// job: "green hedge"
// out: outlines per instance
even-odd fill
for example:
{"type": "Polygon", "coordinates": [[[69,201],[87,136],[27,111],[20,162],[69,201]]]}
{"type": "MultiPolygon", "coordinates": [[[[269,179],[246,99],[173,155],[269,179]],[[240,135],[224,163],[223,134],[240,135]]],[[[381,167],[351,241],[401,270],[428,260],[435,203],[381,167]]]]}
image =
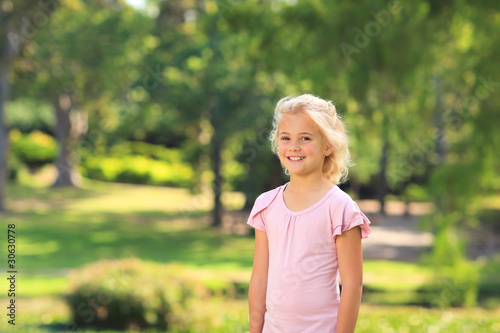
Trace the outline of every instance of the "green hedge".
{"type": "Polygon", "coordinates": [[[18,129],[14,129],[9,132],[9,136],[11,143],[11,153],[14,154],[19,161],[28,165],[29,166],[39,167],[45,164],[52,163],[56,160],[58,153],[58,145],[55,139],[51,136],[39,131],[34,131],[28,134],[23,134],[18,129]]]}
{"type": "Polygon", "coordinates": [[[116,145],[115,145],[109,149],[109,155],[112,156],[137,155],[144,156],[156,160],[158,160],[170,163],[179,163],[184,162],[182,152],[178,149],[167,148],[159,145],[151,144],[139,141],[129,141],[116,145]]]}
{"type": "Polygon", "coordinates": [[[177,263],[163,264],[142,261],[136,258],[112,260],[103,259],[95,263],[91,263],[71,272],[70,277],[70,289],[65,298],[71,310],[73,324],[79,327],[85,327],[115,329],[138,329],[153,328],[165,330],[184,330],[190,326],[193,314],[189,311],[192,299],[198,300],[208,298],[209,294],[208,290],[199,282],[187,275],[182,265],[177,263]]]}
{"type": "Polygon", "coordinates": [[[122,144],[111,147],[108,152],[102,152],[87,156],[82,162],[80,168],[83,176],[94,179],[106,181],[168,186],[189,187],[194,181],[194,171],[190,164],[182,160],[182,151],[175,149],[170,149],[160,146],[139,142],[127,142],[122,144]]]}

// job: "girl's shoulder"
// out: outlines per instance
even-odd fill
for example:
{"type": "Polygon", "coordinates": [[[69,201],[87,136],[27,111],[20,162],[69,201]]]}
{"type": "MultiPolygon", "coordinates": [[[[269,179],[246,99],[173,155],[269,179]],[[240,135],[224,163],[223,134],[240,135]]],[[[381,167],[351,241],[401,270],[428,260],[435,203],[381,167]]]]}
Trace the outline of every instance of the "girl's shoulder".
{"type": "Polygon", "coordinates": [[[282,186],[279,186],[274,189],[264,192],[257,197],[255,201],[254,205],[251,211],[249,218],[251,218],[261,211],[266,208],[276,199],[277,195],[280,191],[280,189],[285,185],[280,185],[282,186]]]}
{"type": "Polygon", "coordinates": [[[264,200],[273,197],[275,197],[281,188],[285,186],[286,185],[281,185],[277,187],[268,191],[264,192],[257,197],[256,201],[259,200],[264,200]]]}
{"type": "Polygon", "coordinates": [[[355,203],[355,202],[349,194],[344,191],[337,185],[336,186],[335,184],[336,188],[333,192],[332,196],[330,198],[330,203],[331,205],[344,206],[348,204],[350,204],[355,203]]]}
{"type": "Polygon", "coordinates": [[[371,231],[369,226],[371,223],[367,216],[362,212],[357,204],[348,193],[339,188],[338,188],[331,197],[329,208],[329,212],[332,225],[332,232],[334,237],[341,234],[342,232],[350,229],[355,226],[360,226],[362,233],[362,238],[367,238],[371,231]]]}

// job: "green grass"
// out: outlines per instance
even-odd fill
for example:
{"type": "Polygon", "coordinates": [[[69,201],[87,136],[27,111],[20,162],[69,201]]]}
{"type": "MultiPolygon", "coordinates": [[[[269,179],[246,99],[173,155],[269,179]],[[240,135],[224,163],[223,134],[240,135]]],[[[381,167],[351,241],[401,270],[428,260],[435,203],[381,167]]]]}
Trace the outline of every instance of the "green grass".
{"type": "MultiPolygon", "coordinates": [[[[362,304],[359,315],[356,333],[419,333],[426,332],[449,333],[500,333],[500,309],[490,311],[478,308],[472,309],[456,309],[452,308],[447,310],[433,309],[411,306],[377,306],[362,304]]],[[[248,305],[246,300],[228,300],[217,296],[208,303],[201,303],[194,305],[197,316],[195,325],[191,328],[191,332],[244,333],[248,331],[248,305]],[[207,329],[207,322],[213,325],[211,329],[207,329]]],[[[71,331],[69,310],[60,299],[53,297],[43,297],[34,299],[23,299],[19,303],[18,325],[16,325],[16,332],[26,333],[39,332],[50,332],[57,328],[61,331],[64,328],[71,331]]],[[[4,319],[0,324],[0,331],[6,331],[8,327],[4,319]]],[[[95,332],[90,330],[79,329],[78,332],[95,332]]],[[[0,299],[1,304],[5,304],[5,299],[0,299]]],[[[99,332],[120,332],[111,330],[99,332]]]]}
{"type": "Polygon", "coordinates": [[[7,223],[16,223],[17,243],[19,250],[18,264],[25,268],[59,268],[76,267],[103,257],[110,258],[121,258],[131,256],[137,256],[144,259],[160,262],[178,261],[199,267],[225,265],[231,265],[236,268],[250,266],[253,247],[247,237],[226,235],[203,225],[182,228],[177,224],[168,221],[173,218],[168,216],[158,217],[145,216],[140,213],[129,214],[69,212],[57,211],[44,213],[27,213],[21,223],[7,217],[7,223]]]}
{"type": "Polygon", "coordinates": [[[12,210],[1,219],[6,223],[16,223],[18,253],[17,264],[26,269],[67,268],[76,267],[103,257],[112,258],[120,258],[134,256],[159,262],[180,261],[189,265],[200,267],[231,267],[237,269],[251,266],[253,249],[251,239],[247,237],[226,235],[210,228],[207,223],[209,198],[202,195],[193,197],[183,189],[89,182],[84,189],[62,189],[28,188],[20,186],[9,186],[7,206],[12,210]]]}
{"type": "Polygon", "coordinates": [[[417,263],[410,263],[393,261],[373,260],[364,260],[364,282],[372,288],[379,290],[383,290],[388,292],[392,292],[404,290],[415,290],[424,284],[429,282],[432,277],[432,271],[430,267],[417,263]]]}
{"type": "Polygon", "coordinates": [[[19,294],[24,297],[34,297],[49,296],[51,295],[56,296],[62,294],[66,291],[69,286],[67,277],[63,276],[47,277],[30,277],[20,276],[19,278],[18,287],[20,291],[19,294]]]}

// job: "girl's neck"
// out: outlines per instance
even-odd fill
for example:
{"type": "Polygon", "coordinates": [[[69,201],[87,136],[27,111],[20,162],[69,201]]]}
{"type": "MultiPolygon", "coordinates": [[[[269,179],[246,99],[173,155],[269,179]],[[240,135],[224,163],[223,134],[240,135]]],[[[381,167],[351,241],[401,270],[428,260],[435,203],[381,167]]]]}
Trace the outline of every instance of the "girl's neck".
{"type": "Polygon", "coordinates": [[[323,175],[317,176],[310,175],[309,177],[297,177],[292,175],[290,179],[290,183],[287,185],[286,190],[288,192],[307,192],[314,191],[328,187],[330,188],[335,185],[330,181],[323,175]]]}

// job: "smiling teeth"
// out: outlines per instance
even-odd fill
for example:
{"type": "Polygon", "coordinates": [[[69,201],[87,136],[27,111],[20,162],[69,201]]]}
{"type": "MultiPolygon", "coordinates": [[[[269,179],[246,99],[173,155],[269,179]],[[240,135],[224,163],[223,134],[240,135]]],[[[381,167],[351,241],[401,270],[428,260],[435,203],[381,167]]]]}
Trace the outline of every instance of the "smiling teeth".
{"type": "Polygon", "coordinates": [[[294,160],[301,160],[305,157],[289,157],[289,159],[294,160]]]}

